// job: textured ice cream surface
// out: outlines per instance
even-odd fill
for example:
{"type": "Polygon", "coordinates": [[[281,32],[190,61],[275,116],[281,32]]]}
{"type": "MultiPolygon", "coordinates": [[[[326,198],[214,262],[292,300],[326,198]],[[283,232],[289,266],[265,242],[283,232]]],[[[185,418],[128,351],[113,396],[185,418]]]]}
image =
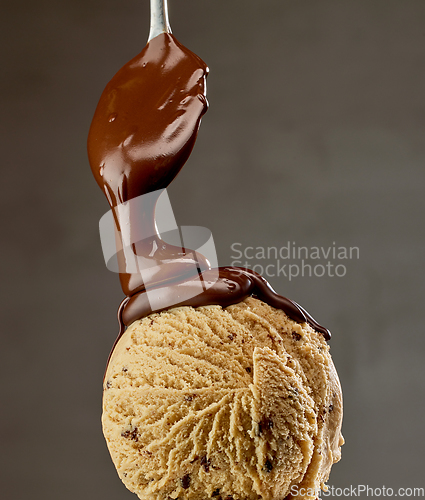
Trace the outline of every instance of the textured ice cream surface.
{"type": "MultiPolygon", "coordinates": [[[[317,491],[327,480],[333,463],[340,459],[342,408],[341,388],[326,342],[322,335],[306,324],[297,324],[284,313],[254,298],[249,298],[225,309],[217,306],[175,308],[134,322],[126,331],[115,348],[105,375],[103,405],[103,430],[113,461],[124,484],[142,499],[200,499],[215,498],[225,500],[265,499],[272,500],[296,497],[295,491],[317,491]]],[[[298,498],[316,498],[305,494],[298,498]]]]}

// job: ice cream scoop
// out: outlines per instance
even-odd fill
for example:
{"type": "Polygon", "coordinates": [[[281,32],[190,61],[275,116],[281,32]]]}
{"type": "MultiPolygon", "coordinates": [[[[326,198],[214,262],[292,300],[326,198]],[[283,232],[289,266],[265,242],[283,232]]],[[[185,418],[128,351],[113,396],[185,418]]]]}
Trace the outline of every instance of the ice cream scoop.
{"type": "Polygon", "coordinates": [[[103,406],[103,429],[112,458],[123,483],[142,499],[194,499],[217,498],[282,500],[286,498],[315,498],[328,478],[332,464],[340,459],[342,408],[342,395],[338,378],[324,337],[307,324],[294,322],[284,312],[252,297],[232,306],[180,307],[136,321],[128,328],[116,346],[105,376],[103,406]]]}

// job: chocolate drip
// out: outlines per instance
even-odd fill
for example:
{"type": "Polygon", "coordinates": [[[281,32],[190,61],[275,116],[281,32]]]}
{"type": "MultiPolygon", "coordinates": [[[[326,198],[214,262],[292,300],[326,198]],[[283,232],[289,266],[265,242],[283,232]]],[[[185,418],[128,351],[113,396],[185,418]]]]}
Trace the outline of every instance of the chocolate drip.
{"type": "MultiPolygon", "coordinates": [[[[181,45],[172,35],[163,33],[149,42],[142,52],[123,67],[107,85],[98,104],[89,133],[88,146],[89,159],[94,177],[104,193],[112,210],[134,198],[166,188],[176,176],[188,158],[194,145],[202,116],[207,109],[205,84],[208,68],[200,58],[181,45]]],[[[252,295],[283,311],[295,321],[309,324],[329,341],[331,332],[318,324],[299,304],[277,294],[265,279],[251,270],[235,267],[222,267],[217,270],[211,269],[209,262],[198,253],[165,243],[157,232],[154,215],[157,198],[150,198],[137,214],[129,208],[127,224],[130,234],[147,234],[152,236],[140,242],[132,238],[134,254],[151,260],[154,270],[145,284],[140,273],[120,272],[121,285],[126,297],[119,307],[120,336],[133,321],[169,307],[151,309],[146,289],[160,289],[161,293],[174,295],[171,303],[175,306],[189,305],[195,307],[216,304],[226,307],[239,302],[252,295]],[[193,290],[192,299],[179,301],[180,291],[193,290]],[[204,283],[203,292],[199,293],[199,281],[204,283]]],[[[120,229],[120,220],[114,211],[116,227],[120,229]]],[[[120,269],[125,270],[125,262],[120,262],[120,269]]]]}

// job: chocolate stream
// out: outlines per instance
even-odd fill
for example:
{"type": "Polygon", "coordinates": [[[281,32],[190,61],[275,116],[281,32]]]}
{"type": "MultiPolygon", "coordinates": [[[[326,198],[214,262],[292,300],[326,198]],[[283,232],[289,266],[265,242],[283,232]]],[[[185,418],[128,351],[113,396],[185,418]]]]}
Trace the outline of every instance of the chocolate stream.
{"type": "MultiPolygon", "coordinates": [[[[124,66],[111,80],[102,94],[89,131],[88,144],[89,159],[93,174],[114,213],[116,226],[119,232],[123,222],[119,216],[119,207],[134,198],[166,188],[180,171],[193,149],[202,116],[207,111],[206,88],[207,67],[201,59],[183,46],[171,34],[163,33],[150,41],[141,53],[124,66]]],[[[151,309],[146,288],[161,289],[161,293],[173,295],[173,307],[188,305],[195,307],[215,304],[225,307],[239,302],[252,295],[274,307],[282,310],[295,321],[309,324],[329,341],[331,333],[318,323],[297,303],[276,293],[266,280],[252,270],[236,267],[221,267],[217,270],[211,269],[208,260],[192,251],[171,245],[163,241],[157,231],[155,221],[156,196],[135,213],[130,204],[125,223],[130,234],[149,234],[153,236],[135,242],[132,249],[135,254],[151,260],[154,270],[145,284],[140,273],[125,272],[125,252],[118,252],[121,286],[126,296],[119,308],[120,336],[132,322],[170,307],[151,309]],[[193,289],[192,299],[179,301],[180,292],[193,289]],[[199,279],[203,284],[203,292],[199,293],[199,279]]]]}

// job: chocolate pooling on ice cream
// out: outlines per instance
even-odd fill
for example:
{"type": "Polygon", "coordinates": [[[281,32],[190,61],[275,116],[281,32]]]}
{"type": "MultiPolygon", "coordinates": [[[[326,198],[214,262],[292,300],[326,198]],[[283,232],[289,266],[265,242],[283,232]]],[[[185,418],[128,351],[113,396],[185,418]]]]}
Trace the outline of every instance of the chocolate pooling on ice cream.
{"type": "MultiPolygon", "coordinates": [[[[220,267],[218,280],[202,293],[195,296],[188,300],[181,302],[175,305],[197,307],[216,304],[225,307],[242,301],[249,296],[253,296],[274,307],[282,310],[292,319],[300,323],[308,323],[316,330],[323,334],[325,340],[330,340],[331,336],[329,330],[317,323],[311,315],[297,303],[276,293],[265,279],[252,270],[238,267],[220,267]]],[[[120,323],[128,326],[134,321],[152,313],[146,294],[139,293],[125,299],[122,303],[119,312],[120,323]]],[[[202,276],[204,281],[208,281],[210,271],[203,271],[202,276]]],[[[189,280],[183,283],[186,288],[191,285],[189,280]]],[[[164,309],[159,309],[154,312],[158,312],[164,309]]]]}
{"type": "MultiPolygon", "coordinates": [[[[152,310],[145,288],[164,288],[172,284],[177,297],[174,306],[187,305],[195,307],[215,304],[224,307],[237,303],[252,295],[274,307],[282,310],[292,319],[300,323],[307,322],[328,340],[331,333],[319,324],[298,304],[277,294],[263,277],[248,269],[233,267],[222,267],[214,270],[207,259],[194,251],[171,245],[162,240],[155,223],[155,205],[161,191],[171,183],[189,157],[194,145],[202,116],[208,109],[205,80],[209,69],[200,58],[184,47],[171,34],[162,33],[150,41],[141,53],[124,66],[111,80],[102,94],[91,125],[88,140],[89,159],[95,179],[103,191],[113,212],[120,205],[148,193],[158,192],[158,196],[149,197],[142,210],[128,215],[129,230],[151,236],[133,244],[134,253],[155,263],[147,284],[138,272],[120,272],[120,282],[126,297],[120,306],[118,315],[122,334],[126,326],[154,312],[159,312],[169,306],[152,310]],[[200,280],[211,285],[188,300],[178,301],[179,286],[187,290],[200,280]]],[[[115,223],[118,229],[121,222],[115,215],[115,223]]],[[[118,260],[124,259],[123,254],[118,254],[118,260]]]]}

